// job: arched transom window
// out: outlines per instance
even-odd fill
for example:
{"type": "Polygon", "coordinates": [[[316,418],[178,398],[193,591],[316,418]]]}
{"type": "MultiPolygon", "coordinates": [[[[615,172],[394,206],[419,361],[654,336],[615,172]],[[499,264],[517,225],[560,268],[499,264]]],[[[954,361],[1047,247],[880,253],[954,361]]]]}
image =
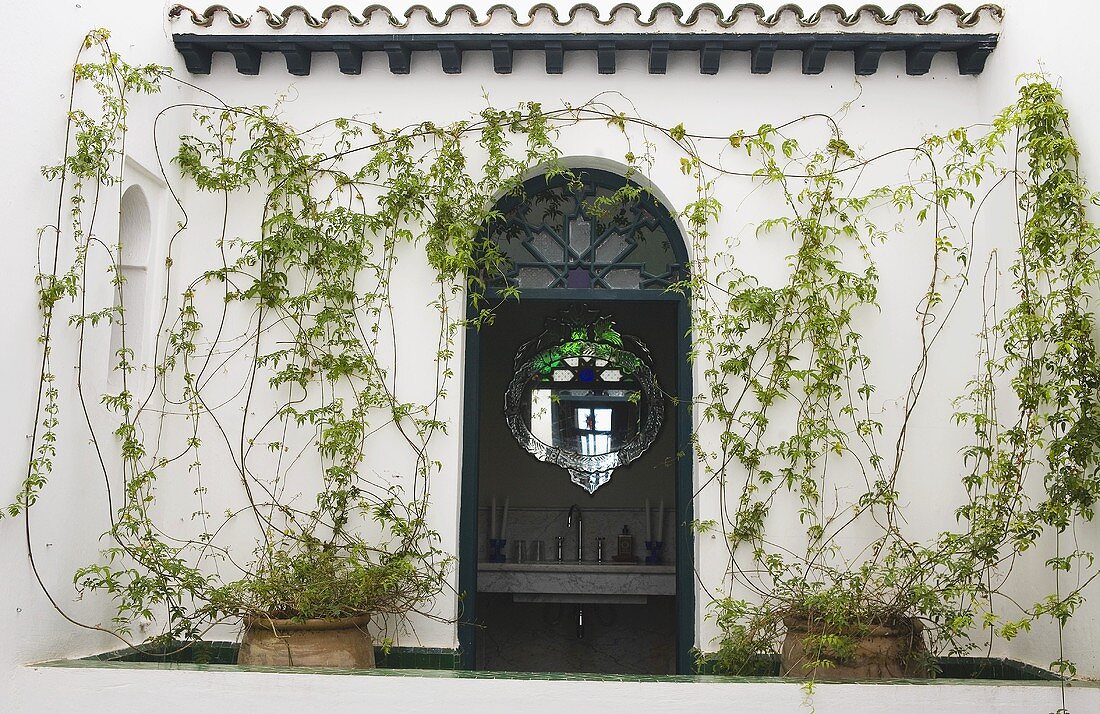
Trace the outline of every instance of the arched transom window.
{"type": "Polygon", "coordinates": [[[674,220],[666,209],[650,192],[640,189],[625,197],[618,191],[624,187],[638,189],[637,185],[618,175],[596,169],[583,169],[550,178],[542,176],[526,181],[521,194],[502,198],[496,206],[503,217],[489,225],[489,236],[506,258],[502,272],[488,281],[497,288],[506,284],[523,289],[625,289],[662,290],[684,277],[685,250],[674,220]]]}

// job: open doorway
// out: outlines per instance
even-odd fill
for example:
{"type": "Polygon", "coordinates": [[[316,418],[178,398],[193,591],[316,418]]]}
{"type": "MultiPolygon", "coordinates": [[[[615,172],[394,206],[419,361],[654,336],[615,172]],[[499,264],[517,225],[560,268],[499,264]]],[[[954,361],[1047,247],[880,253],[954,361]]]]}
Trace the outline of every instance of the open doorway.
{"type": "Polygon", "coordinates": [[[685,294],[666,289],[682,277],[687,253],[671,214],[648,192],[594,210],[595,201],[633,183],[604,171],[575,171],[582,181],[531,179],[523,196],[504,199],[499,206],[506,219],[489,234],[507,258],[509,270],[500,279],[520,288],[521,298],[500,304],[494,323],[468,335],[466,351],[463,480],[459,568],[462,615],[459,632],[466,667],[491,670],[664,674],[690,672],[695,629],[689,424],[688,311],[685,294]],[[646,359],[659,390],[660,425],[641,448],[621,426],[643,424],[636,389],[604,380],[634,379],[603,361],[562,359],[545,379],[558,378],[560,390],[533,390],[524,403],[534,448],[519,437],[506,412],[506,399],[524,350],[569,312],[588,314],[635,344],[646,359]],[[619,442],[635,444],[630,457],[609,461],[603,455],[619,442]],[[580,456],[569,461],[546,456],[568,442],[580,456]],[[540,394],[553,395],[540,410],[536,404],[540,394]],[[576,458],[604,466],[579,467],[576,458]]]}

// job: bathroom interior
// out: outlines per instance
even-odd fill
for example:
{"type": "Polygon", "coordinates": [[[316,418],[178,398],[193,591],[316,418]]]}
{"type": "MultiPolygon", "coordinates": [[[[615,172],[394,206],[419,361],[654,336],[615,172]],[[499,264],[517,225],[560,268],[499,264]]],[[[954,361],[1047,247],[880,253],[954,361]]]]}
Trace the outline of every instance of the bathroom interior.
{"type": "Polygon", "coordinates": [[[476,667],[480,670],[639,674],[674,674],[677,670],[676,456],[677,412],[670,397],[676,384],[677,304],[673,301],[572,301],[525,299],[500,305],[494,323],[481,329],[479,337],[477,485],[476,667]],[[570,350],[558,351],[569,338],[571,321],[611,336],[611,350],[569,358],[570,350]],[[639,356],[648,368],[631,369],[632,355],[639,356]],[[527,369],[533,362],[545,369],[527,369]]]}

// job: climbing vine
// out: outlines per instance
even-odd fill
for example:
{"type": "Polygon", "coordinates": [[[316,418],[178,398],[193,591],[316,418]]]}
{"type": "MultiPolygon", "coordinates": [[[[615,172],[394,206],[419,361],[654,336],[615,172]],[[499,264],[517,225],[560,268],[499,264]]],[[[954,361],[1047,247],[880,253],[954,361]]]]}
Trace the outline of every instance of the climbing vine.
{"type": "MultiPolygon", "coordinates": [[[[760,224],[760,235],[790,235],[795,244],[785,285],[765,286],[731,262],[692,283],[698,302],[694,327],[708,391],[701,396],[703,420],[717,424],[717,440],[697,442],[707,478],[719,484],[723,519],[699,524],[701,530],[719,529],[730,547],[730,593],[715,598],[713,614],[721,631],[718,665],[732,672],[752,671],[760,654],[773,651],[793,616],[818,625],[806,642],[812,670],[850,657],[856,644],[872,627],[914,621],[917,634],[937,651],[960,655],[974,647],[976,627],[1009,640],[1044,616],[1063,628],[1095,574],[1093,553],[1079,547],[1064,553],[1061,536],[1079,520],[1091,520],[1099,486],[1095,445],[1097,361],[1090,301],[1096,285],[1096,231],[1086,212],[1096,201],[1076,171],[1077,153],[1059,91],[1039,75],[1022,78],[1019,100],[980,130],[957,130],[905,150],[926,167],[919,180],[858,193],[846,178],[882,157],[860,158],[846,143],[834,123],[824,149],[802,154],[795,139],[767,126],[750,138],[735,134],[730,141],[759,156],[758,182],[779,185],[788,214],[760,224]],[[992,251],[983,287],[985,324],[979,336],[977,374],[956,402],[955,422],[973,428],[972,442],[961,450],[967,501],[955,511],[960,527],[926,540],[911,535],[899,486],[910,422],[923,392],[935,344],[969,285],[977,222],[985,205],[1011,187],[1020,239],[1010,267],[1012,305],[998,318],[997,251],[992,251]],[[881,203],[929,229],[933,254],[927,290],[917,307],[919,349],[891,451],[873,403],[872,363],[856,326],[877,306],[878,279],[873,247],[898,237],[872,220],[881,203]],[[1055,592],[1030,606],[1013,601],[1007,586],[1018,558],[1046,535],[1056,538],[1058,554],[1045,563],[1055,572],[1055,592]],[[777,539],[776,503],[789,494],[804,536],[800,553],[777,539]],[[865,484],[861,494],[840,499],[853,473],[865,484]],[[1062,573],[1078,575],[1074,588],[1062,590],[1062,573]],[[974,215],[968,231],[956,214],[974,215]],[[738,585],[753,597],[735,596],[738,585]]],[[[1070,674],[1074,665],[1060,655],[1051,666],[1070,674]]]]}
{"type": "MultiPolygon", "coordinates": [[[[63,159],[43,172],[58,188],[57,218],[40,233],[41,375],[27,475],[5,515],[27,519],[48,485],[58,452],[62,399],[54,378],[61,329],[70,328],[78,375],[92,331],[115,325],[123,336],[113,364],[121,390],[92,397],[79,379],[78,406],[107,487],[111,520],[103,557],[76,572],[79,590],[109,592],[118,607],[113,630],[128,637],[134,621],[156,620],[170,639],[199,639],[215,624],[244,616],[327,617],[368,614],[400,620],[414,611],[435,618],[452,560],[431,524],[431,484],[448,473],[436,445],[446,435],[458,336],[492,321],[495,307],[520,291],[489,289],[507,260],[484,236],[498,197],[519,192],[530,174],[570,175],[560,161],[559,134],[579,124],[596,123],[621,147],[630,183],[594,209],[637,200],[669,153],[696,188],[695,198],[680,212],[694,256],[686,279],[672,288],[690,296],[697,394],[673,396],[692,400],[698,505],[718,504],[695,528],[721,537],[729,555],[725,574],[701,573],[719,632],[717,666],[733,673],[748,671],[777,646],[792,616],[822,625],[806,642],[815,662],[827,667],[872,626],[910,621],[931,653],[966,653],[984,636],[1011,638],[1043,617],[1065,626],[1097,572],[1092,555],[1072,537],[1076,523],[1092,520],[1099,491],[1096,450],[1100,377],[1091,306],[1100,236],[1086,214],[1095,201],[1075,168],[1078,155],[1058,90],[1043,77],[1023,77],[1018,100],[986,126],[961,129],[867,157],[849,143],[834,117],[815,113],[780,124],[708,136],[622,112],[606,98],[550,109],[529,102],[443,125],[427,121],[398,129],[341,117],[299,131],[285,119],[282,105],[240,108],[215,99],[167,106],[156,119],[187,114],[191,126],[162,168],[181,220],[166,250],[164,308],[151,355],[136,355],[126,342],[127,295],[119,246],[97,239],[94,224],[111,188],[122,190],[129,97],[178,81],[165,67],[129,65],[111,51],[105,31],[87,37],[73,77],[98,103],[71,107],[63,159]],[[973,377],[954,403],[955,427],[968,439],[959,457],[957,521],[929,534],[911,524],[906,486],[917,461],[910,424],[926,401],[929,375],[949,366],[937,360],[937,343],[968,338],[950,330],[976,292],[982,307],[973,377]],[[880,255],[901,240],[920,241],[928,256],[912,323],[896,341],[911,346],[904,383],[880,394],[882,370],[865,335],[880,317],[880,255]],[[787,247],[784,268],[758,275],[720,218],[746,185],[777,211],[756,225],[755,244],[787,247]],[[1050,537],[1056,545],[1052,594],[1029,606],[1011,599],[1013,567],[1050,537]],[[982,221],[999,209],[1019,231],[1016,249],[983,248],[982,221]],[[162,501],[185,482],[196,504],[184,528],[169,524],[178,506],[162,501]],[[106,265],[115,301],[98,306],[90,266],[106,265]],[[905,178],[874,185],[869,175],[907,160],[905,178]],[[217,233],[190,226],[195,210],[219,216],[217,233]],[[250,555],[231,548],[244,534],[256,544],[250,555]],[[262,196],[262,210],[252,216],[245,195],[262,196]],[[431,335],[402,325],[433,323],[431,335]],[[403,280],[421,288],[410,298],[403,280]]],[[[1060,653],[1053,666],[1071,674],[1073,665],[1060,653]]]]}

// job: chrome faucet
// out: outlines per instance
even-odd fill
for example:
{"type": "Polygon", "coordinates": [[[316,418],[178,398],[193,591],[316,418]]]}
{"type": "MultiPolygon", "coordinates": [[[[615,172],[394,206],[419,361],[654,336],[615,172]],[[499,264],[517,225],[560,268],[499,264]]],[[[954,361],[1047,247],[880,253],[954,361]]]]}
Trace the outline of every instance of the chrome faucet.
{"type": "Polygon", "coordinates": [[[583,562],[583,528],[580,508],[574,503],[569,510],[567,518],[567,528],[571,528],[573,524],[574,512],[576,513],[577,539],[577,563],[583,562]]]}

